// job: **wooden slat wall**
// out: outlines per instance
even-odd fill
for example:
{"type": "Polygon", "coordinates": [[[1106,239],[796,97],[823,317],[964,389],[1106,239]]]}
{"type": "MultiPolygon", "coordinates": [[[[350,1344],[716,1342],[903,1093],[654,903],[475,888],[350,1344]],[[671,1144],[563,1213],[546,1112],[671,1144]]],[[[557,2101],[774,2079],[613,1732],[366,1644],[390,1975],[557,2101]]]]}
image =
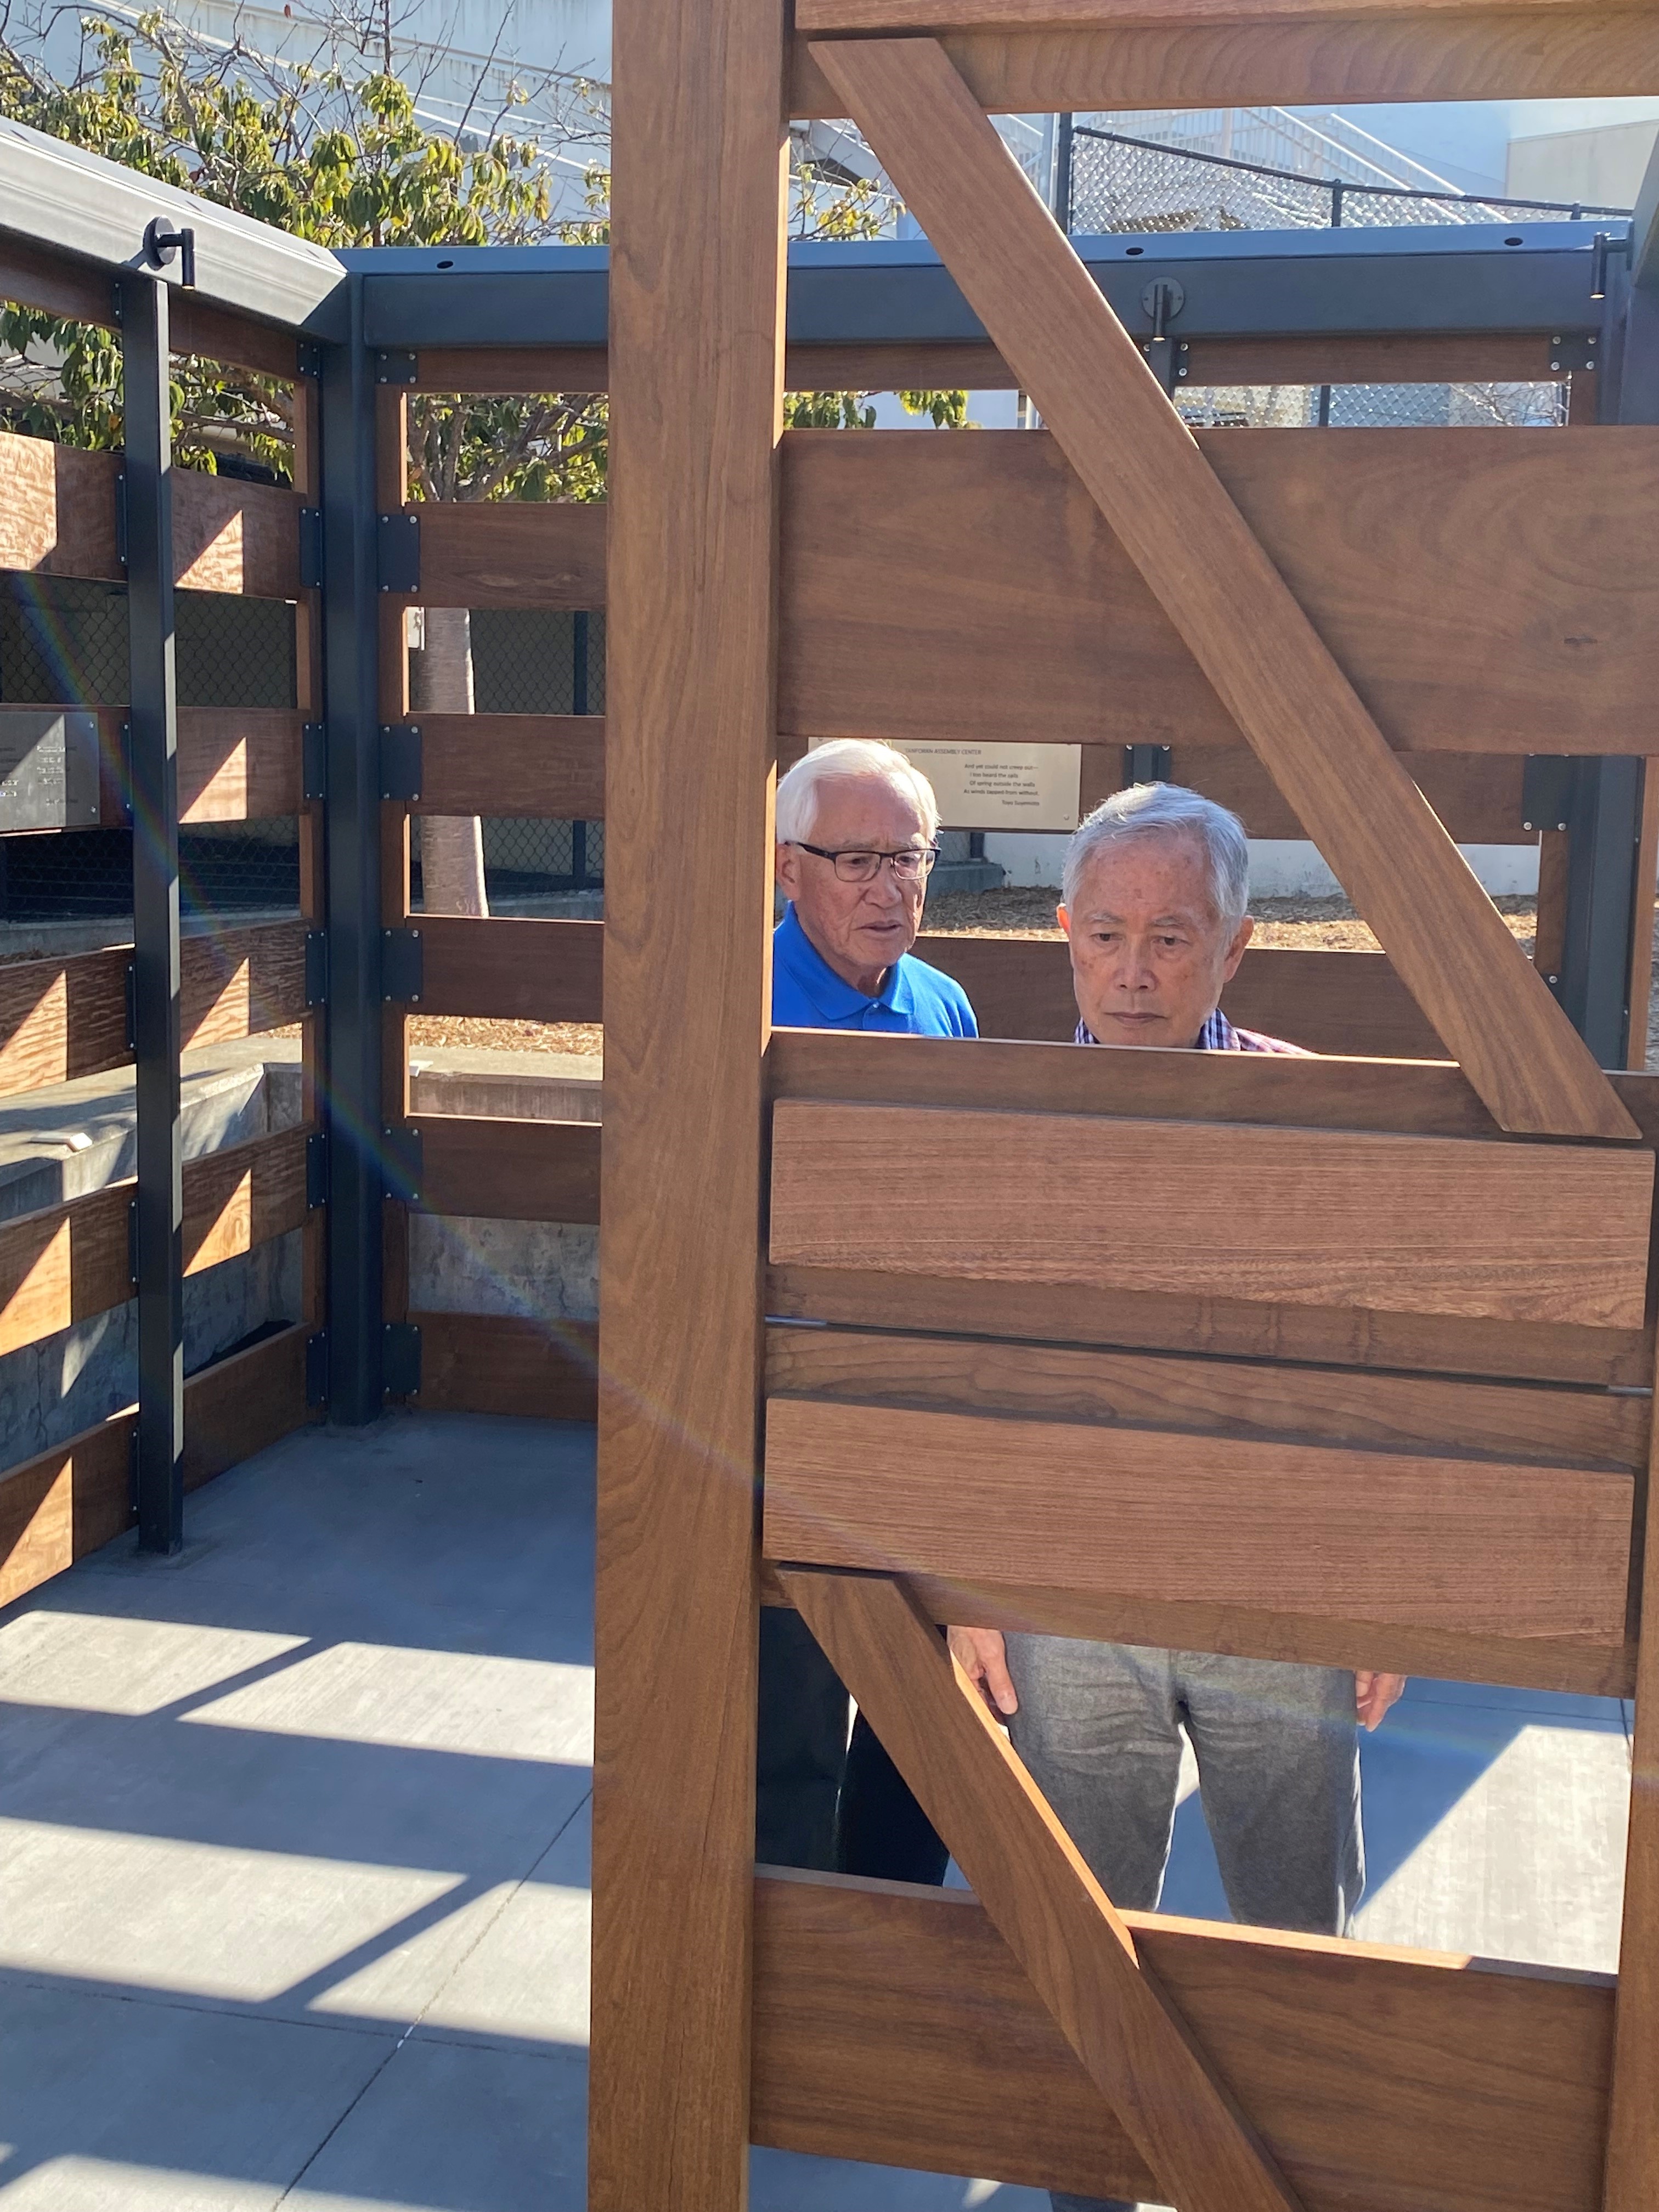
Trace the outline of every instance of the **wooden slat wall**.
{"type": "Polygon", "coordinates": [[[420,588],[408,602],[424,605],[591,610],[605,605],[606,510],[604,504],[494,501],[477,504],[428,501],[405,507],[404,514],[418,519],[420,532],[420,588]]]}
{"type": "MultiPolygon", "coordinates": [[[[1279,2156],[1307,2211],[1598,2212],[1613,2002],[1607,1977],[1512,1970],[1486,1962],[1127,1914],[1135,1942],[1279,2156]]],[[[766,2146],[1093,2195],[1157,2196],[1155,2184],[980,1905],[971,1895],[766,1869],[756,1880],[752,2138],[766,2146]]]]}
{"type": "MultiPolygon", "coordinates": [[[[125,979],[131,948],[115,948],[93,954],[0,965],[0,1097],[127,1066],[125,979]]],[[[289,1024],[305,1017],[305,924],[275,924],[185,939],[182,951],[184,1048],[240,1038],[289,1024]]]]}
{"type": "Polygon", "coordinates": [[[422,1013],[550,1022],[594,1022],[599,1020],[605,926],[598,922],[421,915],[411,923],[422,935],[423,976],[420,1007],[422,1013]]]}
{"type": "MultiPolygon", "coordinates": [[[[21,1596],[134,1525],[129,1491],[134,1413],[129,1410],[0,1477],[0,1605],[21,1596]]],[[[302,1322],[190,1378],[185,1384],[185,1477],[186,1488],[195,1488],[319,1414],[307,1406],[305,1350],[309,1324],[302,1322]]]]}
{"type": "MultiPolygon", "coordinates": [[[[1644,711],[1659,672],[1659,558],[1646,520],[1659,488],[1659,433],[1603,428],[1594,440],[1553,439],[1527,431],[1273,429],[1197,432],[1202,451],[1394,745],[1401,750],[1528,753],[1646,749],[1644,711]]],[[[893,431],[874,440],[801,431],[784,440],[779,726],[799,735],[1165,744],[1236,749],[1237,731],[1048,433],[989,431],[963,439],[893,431]]]]}
{"type": "Polygon", "coordinates": [[[422,1116],[416,1124],[423,1153],[419,1205],[427,1212],[448,1216],[589,1224],[599,1221],[600,1126],[598,1122],[517,1120],[502,1117],[422,1116]]]}
{"type": "Polygon", "coordinates": [[[1636,1329],[1644,1320],[1655,1163],[1651,1153],[1329,1131],[800,1102],[780,1103],[773,1123],[771,1255],[775,1263],[960,1276],[987,1283],[1062,1283],[1166,1295],[1253,1297],[1272,1303],[1636,1329]]]}
{"type": "Polygon", "coordinates": [[[588,1322],[416,1310],[407,1316],[421,1331],[421,1389],[414,1403],[427,1410],[478,1412],[592,1422],[597,1415],[598,1325],[588,1322]]]}

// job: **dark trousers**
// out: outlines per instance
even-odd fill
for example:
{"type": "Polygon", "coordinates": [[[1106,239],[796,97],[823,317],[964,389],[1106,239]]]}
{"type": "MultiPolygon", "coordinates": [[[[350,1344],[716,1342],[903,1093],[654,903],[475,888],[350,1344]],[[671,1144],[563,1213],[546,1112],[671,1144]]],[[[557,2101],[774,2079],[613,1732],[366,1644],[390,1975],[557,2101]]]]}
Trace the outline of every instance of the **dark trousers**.
{"type": "Polygon", "coordinates": [[[761,1863],[935,1885],[943,1881],[949,1854],[920,1805],[860,1713],[848,1739],[849,1695],[799,1613],[769,1607],[762,1609],[760,1625],[756,1857],[761,1863]]]}

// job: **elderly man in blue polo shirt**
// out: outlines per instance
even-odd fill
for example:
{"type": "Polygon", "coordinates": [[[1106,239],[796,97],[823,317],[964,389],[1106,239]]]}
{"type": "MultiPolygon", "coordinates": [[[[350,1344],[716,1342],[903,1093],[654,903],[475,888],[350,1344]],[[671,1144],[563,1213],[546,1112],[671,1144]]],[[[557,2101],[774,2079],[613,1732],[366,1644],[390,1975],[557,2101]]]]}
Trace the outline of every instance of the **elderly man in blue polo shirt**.
{"type": "MultiPolygon", "coordinates": [[[[813,750],[781,780],[775,799],[776,878],[789,903],[774,937],[773,1023],[778,1026],[897,1032],[971,1038],[978,1034],[972,1007],[958,983],[913,956],[939,821],[930,783],[899,751],[873,741],[845,738],[813,750]]],[[[921,1809],[860,1715],[848,1745],[849,1696],[798,1614],[766,1608],[761,1624],[757,1857],[767,1862],[915,1881],[941,1882],[948,1855],[921,1809]]]]}
{"type": "MultiPolygon", "coordinates": [[[[1176,1804],[1183,1729],[1196,1752],[1201,1798],[1230,1906],[1237,1921],[1316,1933],[1344,1934],[1364,1886],[1357,1726],[1376,1727],[1405,1686],[1396,1675],[1023,1634],[952,1626],[951,1651],[1008,1725],[1016,1749],[1109,1897],[1123,1908],[1154,1910],[1161,1893],[1176,1804]]],[[[1304,1055],[1300,1047],[1233,1025],[1218,1005],[1249,944],[1247,841],[1237,817],[1192,790],[1149,784],[1115,793],[1081,825],[1067,850],[1059,920],[1070,942],[1079,1044],[1304,1055]]],[[[1120,2201],[1053,2194],[1054,2212],[1135,2212],[1120,2201]]]]}

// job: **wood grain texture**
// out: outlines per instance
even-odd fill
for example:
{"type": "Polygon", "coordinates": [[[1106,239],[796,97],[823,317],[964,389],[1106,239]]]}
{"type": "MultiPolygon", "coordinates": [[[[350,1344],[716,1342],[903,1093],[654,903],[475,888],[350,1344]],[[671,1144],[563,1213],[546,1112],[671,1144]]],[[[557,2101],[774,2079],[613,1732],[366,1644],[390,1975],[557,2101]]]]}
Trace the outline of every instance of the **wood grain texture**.
{"type": "Polygon", "coordinates": [[[9,1604],[52,1577],[131,1524],[128,1503],[133,1416],[125,1413],[0,1475],[0,1604],[9,1604]]]}
{"type": "Polygon", "coordinates": [[[110,273],[88,264],[70,261],[44,247],[10,234],[0,242],[0,299],[72,319],[114,329],[118,319],[114,282],[110,273]]]}
{"type": "Polygon", "coordinates": [[[862,1328],[947,1332],[980,1338],[1013,1338],[1086,1346],[1150,1349],[1213,1357],[1328,1364],[1340,1367],[1586,1384],[1645,1392],[1653,1362],[1653,1329],[1626,1330],[1256,1304],[1225,1297],[1176,1297],[1050,1285],[975,1281],[941,1275],[783,1266],[768,1270],[765,1300],[769,1315],[862,1328]]]}
{"type": "Polygon", "coordinates": [[[169,299],[171,347],[175,355],[195,356],[289,380],[298,375],[298,341],[293,331],[260,323],[206,301],[198,295],[177,287],[169,299]]]}
{"type": "MultiPolygon", "coordinates": [[[[1588,441],[1541,438],[1525,429],[1252,429],[1186,430],[1167,407],[1133,343],[1115,324],[1130,368],[1158,399],[1190,459],[1200,453],[1392,745],[1403,752],[1592,750],[1643,744],[1642,703],[1659,675],[1659,558],[1644,520],[1659,490],[1659,433],[1638,428],[1604,432],[1591,457],[1592,495],[1579,464],[1588,441]]],[[[944,441],[927,431],[890,431],[876,441],[802,429],[784,438],[780,727],[808,738],[881,731],[885,735],[1241,748],[1239,727],[1168,611],[1049,432],[992,431],[944,441]]],[[[1367,741],[1332,726],[1340,758],[1367,741]]],[[[1078,264],[1097,317],[1111,312],[1078,264]]]]}
{"type": "Polygon", "coordinates": [[[1166,1294],[1255,1297],[1269,1302],[1638,1329],[1644,1321],[1653,1177],[1652,1155],[1325,1131],[839,1105],[793,1101],[775,1108],[771,1221],[772,1261],[945,1274],[994,1281],[1071,1283],[1166,1294]]]}
{"type": "Polygon", "coordinates": [[[173,471],[173,538],[175,581],[180,588],[292,600],[299,593],[299,495],[290,489],[182,469],[173,471]]]}
{"type": "Polygon", "coordinates": [[[1424,1626],[1455,1632],[1624,1645],[1634,1486],[1628,1473],[1262,1440],[1257,1437],[776,1397],[768,1401],[763,1551],[773,1560],[1123,1594],[1157,1601],[1245,1608],[1267,1599],[1275,1611],[1372,1625],[1424,1626]]]}
{"type": "Polygon", "coordinates": [[[1287,583],[1199,449],[1137,349],[937,41],[837,43],[819,58],[991,336],[1017,370],[1080,477],[1226,707],[1309,829],[1426,1014],[1504,1127],[1529,1133],[1633,1137],[1634,1127],[1561,1008],[1525,960],[1486,893],[1399,763],[1287,583]]]}
{"type": "Polygon", "coordinates": [[[934,33],[981,29],[1012,33],[1067,27],[1091,29],[1222,23],[1254,29],[1288,21],[1448,16],[1461,22],[1477,21],[1487,15],[1530,12],[1543,19],[1579,9],[1583,0],[1360,0],[1358,6],[1339,0],[1176,0],[1166,7],[1153,0],[798,0],[795,25],[801,33],[890,34],[925,30],[934,33]]]}
{"type": "Polygon", "coordinates": [[[323,1418],[323,1407],[307,1407],[306,1380],[307,1326],[301,1322],[200,1372],[185,1382],[185,1396],[184,1481],[186,1491],[196,1489],[301,1426],[323,1418]]]}
{"type": "Polygon", "coordinates": [[[597,1417],[597,1325],[585,1322],[416,1310],[408,1318],[421,1329],[422,1360],[421,1388],[416,1401],[422,1409],[496,1413],[532,1418],[592,1421],[597,1417]]]}
{"type": "MultiPolygon", "coordinates": [[[[1381,952],[1251,947],[1223,998],[1224,1009],[1236,1022],[1323,1054],[1443,1060],[1446,1049],[1381,952]]],[[[974,1006],[981,1038],[1069,1042],[1078,1019],[1068,948],[1064,940],[1032,938],[979,938],[951,933],[922,935],[914,948],[917,956],[959,981],[974,1006]]]]}
{"type": "Polygon", "coordinates": [[[193,823],[273,818],[299,813],[302,805],[302,714],[297,710],[248,708],[184,708],[179,712],[178,771],[181,823],[193,823]]]}
{"type": "MultiPolygon", "coordinates": [[[[1478,1960],[1125,1913],[1137,1949],[1183,2012],[1219,2071],[1267,2134],[1310,2212],[1595,2212],[1613,2002],[1607,1978],[1511,1970],[1478,1960]]],[[[756,1880],[754,2139],[782,2148],[1092,2194],[1158,2195],[1156,2184],[1042,2006],[980,1901],[964,1891],[930,1891],[775,1869],[756,1880]]]]}
{"type": "Polygon", "coordinates": [[[1117,2117],[1163,2194],[1189,2212],[1295,2212],[1298,2200],[1280,2173],[1275,2157],[1137,1949],[1134,1936],[1096,1881],[980,1698],[949,1658],[933,1628],[899,1582],[788,1571],[784,1585],[921,1803],[1052,2020],[1117,2117]]]}
{"type": "Polygon", "coordinates": [[[183,1172],[183,1267],[188,1276],[306,1225],[308,1216],[307,1200],[307,1128],[299,1127],[265,1136],[186,1164],[183,1172]]]}
{"type": "Polygon", "coordinates": [[[404,510],[420,519],[420,590],[412,599],[422,605],[475,608],[532,606],[587,611],[605,605],[606,504],[504,501],[479,503],[425,501],[404,510]]]}
{"type": "Polygon", "coordinates": [[[1643,1546],[1629,1815],[1603,2212],[1643,2212],[1651,2204],[1659,2163],[1659,1514],[1655,1503],[1656,1474],[1659,1473],[1659,1438],[1656,1438],[1649,1462],[1643,1546]]]}
{"type": "Polygon", "coordinates": [[[1434,1455],[1466,1454],[1540,1463],[1591,1463],[1633,1474],[1646,1465],[1651,1402],[1645,1395],[1612,1395],[1603,1389],[1500,1385],[1469,1381],[1267,1363],[1084,1349],[1054,1345],[772,1324],[767,1330],[768,1395],[1088,1421],[1102,1427],[1121,1423],[1268,1440],[1281,1438],[1434,1455]]]}
{"type": "Polygon", "coordinates": [[[287,1025],[305,1015],[305,923],[276,923],[185,938],[181,947],[181,1048],[237,1039],[287,1025]]]}
{"type": "MultiPolygon", "coordinates": [[[[1283,22],[977,32],[948,36],[945,45],[981,106],[992,113],[1291,103],[1405,102],[1622,94],[1659,88],[1659,66],[1650,20],[1638,9],[1608,6],[1540,16],[1535,8],[1466,20],[1432,12],[1283,22]]],[[[796,40],[788,110],[796,118],[840,118],[847,101],[826,75],[812,44],[803,37],[796,40]]]]}
{"type": "Polygon", "coordinates": [[[769,981],[771,779],[775,750],[776,499],[783,356],[787,31],[780,0],[618,0],[613,12],[613,188],[611,264],[605,1026],[606,1046],[596,1603],[592,2020],[588,2187],[592,2212],[731,2212],[746,2190],[757,1600],[753,1489],[758,1453],[763,1084],[769,981]]]}
{"type": "Polygon", "coordinates": [[[423,978],[420,1006],[422,1012],[554,1022],[599,1021],[606,925],[596,922],[421,915],[412,922],[422,941],[423,978]]]}
{"type": "Polygon", "coordinates": [[[417,355],[415,388],[444,392],[519,394],[552,392],[588,393],[608,390],[608,351],[605,346],[570,346],[422,348],[417,355]]]}
{"type": "Polygon", "coordinates": [[[422,1115],[418,1123],[422,1157],[421,1210],[448,1216],[590,1224],[599,1220],[600,1125],[593,1122],[440,1115],[422,1115]]]}
{"type": "Polygon", "coordinates": [[[422,713],[415,718],[422,736],[422,791],[411,811],[418,814],[462,815],[471,813],[594,821],[605,819],[605,718],[598,715],[452,715],[422,713]]]}

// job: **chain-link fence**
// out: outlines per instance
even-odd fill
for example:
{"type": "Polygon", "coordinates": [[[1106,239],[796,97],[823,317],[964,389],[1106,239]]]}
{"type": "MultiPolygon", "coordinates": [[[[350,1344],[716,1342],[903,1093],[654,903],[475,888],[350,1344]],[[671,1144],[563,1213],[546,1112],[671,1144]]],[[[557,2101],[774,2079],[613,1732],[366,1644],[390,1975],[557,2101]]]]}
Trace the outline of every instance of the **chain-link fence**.
{"type": "MultiPolygon", "coordinates": [[[[605,612],[482,609],[471,611],[470,628],[475,708],[482,714],[603,714],[605,707],[605,612]]],[[[538,902],[601,889],[604,872],[604,823],[515,817],[485,817],[483,830],[487,895],[493,912],[534,909],[538,902]]],[[[413,887],[417,898],[421,892],[419,823],[412,838],[413,887]]]]}
{"type": "MultiPolygon", "coordinates": [[[[0,576],[0,700],[7,703],[117,705],[129,690],[125,588],[114,584],[12,573],[0,576]]],[[[296,699],[295,609],[283,602],[181,591],[176,595],[175,641],[178,693],[181,707],[291,708],[296,699]]],[[[0,924],[117,919],[132,911],[131,832],[119,827],[0,838],[0,924]]],[[[292,818],[184,829],[180,831],[180,896],[183,918],[297,907],[299,896],[298,825],[292,818]]]]}

